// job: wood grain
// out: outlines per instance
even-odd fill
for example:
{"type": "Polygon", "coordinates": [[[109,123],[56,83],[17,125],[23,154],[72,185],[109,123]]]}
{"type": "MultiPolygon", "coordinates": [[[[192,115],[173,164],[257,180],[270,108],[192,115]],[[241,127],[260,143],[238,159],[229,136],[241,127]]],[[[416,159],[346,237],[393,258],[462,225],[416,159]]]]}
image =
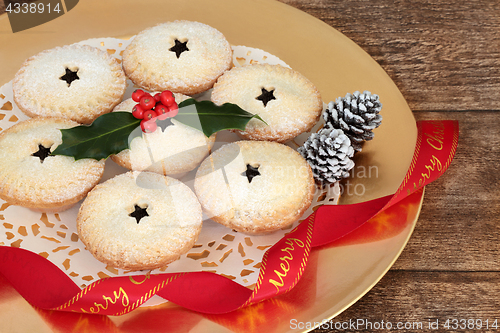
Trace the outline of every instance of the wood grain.
{"type": "MultiPolygon", "coordinates": [[[[433,332],[469,331],[493,332],[497,330],[475,329],[457,330],[445,329],[444,325],[447,319],[481,319],[484,323],[488,318],[490,322],[497,319],[500,326],[500,300],[491,296],[500,294],[500,275],[495,272],[475,272],[471,273],[457,272],[421,272],[392,270],[364,297],[353,306],[332,320],[330,325],[314,330],[315,333],[335,332],[335,323],[354,321],[364,319],[370,322],[391,322],[394,328],[390,329],[371,330],[361,325],[359,331],[366,332],[433,332]],[[415,324],[413,328],[401,329],[395,329],[398,322],[405,324],[422,323],[421,329],[415,324]],[[439,330],[429,330],[429,321],[435,322],[439,320],[439,330]]],[[[352,329],[344,332],[354,332],[352,329]]]]}
{"type": "Polygon", "coordinates": [[[500,271],[500,225],[499,221],[500,211],[500,174],[498,170],[500,159],[500,120],[498,112],[478,112],[415,112],[416,120],[433,119],[451,119],[459,121],[460,129],[459,145],[454,160],[445,174],[439,179],[426,187],[424,203],[416,229],[405,250],[394,267],[398,269],[460,271],[500,271]]]}
{"type": "Polygon", "coordinates": [[[500,101],[500,20],[500,2],[496,0],[474,0],[468,1],[446,0],[351,0],[347,1],[325,0],[279,0],[310,14],[332,26],[357,43],[382,66],[395,82],[407,100],[412,110],[496,110],[500,101]]]}

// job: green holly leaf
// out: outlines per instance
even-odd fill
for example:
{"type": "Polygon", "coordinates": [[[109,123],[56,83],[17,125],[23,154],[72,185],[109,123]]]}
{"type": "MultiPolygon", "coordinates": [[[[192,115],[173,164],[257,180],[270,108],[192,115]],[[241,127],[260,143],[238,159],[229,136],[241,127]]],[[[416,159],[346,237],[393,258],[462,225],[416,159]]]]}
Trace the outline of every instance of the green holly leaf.
{"type": "Polygon", "coordinates": [[[210,101],[197,101],[191,98],[184,101],[179,104],[179,111],[174,119],[184,124],[199,130],[203,132],[208,137],[219,131],[229,129],[234,129],[245,130],[247,124],[252,118],[256,118],[264,122],[258,115],[250,113],[242,109],[237,104],[228,103],[218,106],[210,101]]]}
{"type": "MultiPolygon", "coordinates": [[[[130,112],[112,112],[100,116],[90,125],[84,125],[78,126],[68,129],[61,129],[62,135],[62,144],[57,147],[52,153],[52,155],[60,155],[73,156],[76,160],[86,158],[92,158],[98,160],[105,159],[111,155],[116,154],[125,149],[129,148],[130,135],[140,124],[140,120],[135,118],[130,112]]],[[[140,128],[139,133],[135,134],[141,135],[140,128]]]]}
{"type": "MultiPolygon", "coordinates": [[[[90,126],[86,125],[77,126],[69,129],[61,129],[62,135],[62,143],[53,151],[51,155],[59,155],[72,156],[76,159],[91,158],[98,160],[104,159],[125,149],[129,149],[129,144],[134,137],[141,136],[140,119],[136,119],[130,112],[112,112],[99,116],[90,126]]],[[[244,130],[248,122],[254,117],[263,121],[259,116],[247,112],[234,104],[228,103],[218,106],[210,101],[203,101],[199,102],[193,99],[189,99],[179,104],[179,113],[173,118],[180,122],[201,131],[208,137],[219,131],[227,129],[237,129],[244,130]]],[[[165,129],[170,119],[165,120],[157,120],[158,130],[165,129]]]]}

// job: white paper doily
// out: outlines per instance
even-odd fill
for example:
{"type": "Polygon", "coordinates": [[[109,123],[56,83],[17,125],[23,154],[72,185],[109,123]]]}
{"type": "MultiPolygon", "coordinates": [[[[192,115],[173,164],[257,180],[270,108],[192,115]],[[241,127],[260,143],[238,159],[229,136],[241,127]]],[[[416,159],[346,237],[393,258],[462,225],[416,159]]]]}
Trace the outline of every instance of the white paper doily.
{"type": "MultiPolygon", "coordinates": [[[[0,245],[23,248],[39,254],[48,259],[63,271],[78,285],[82,288],[101,278],[128,275],[144,274],[146,272],[129,272],[107,266],[94,258],[86,249],[78,237],[76,227],[76,218],[80,204],[64,212],[53,214],[35,212],[22,207],[10,205],[0,199],[0,245]]],[[[153,273],[199,271],[208,271],[223,275],[251,289],[257,281],[263,253],[300,222],[298,221],[288,228],[269,235],[251,236],[233,231],[210,220],[205,220],[198,240],[193,248],[179,259],[165,267],[150,272],[153,273]]],[[[28,118],[19,109],[14,102],[11,81],[0,88],[0,131],[28,118]]],[[[277,57],[261,50],[243,46],[233,46],[233,58],[234,66],[239,66],[257,63],[279,64],[290,67],[277,57]]],[[[123,51],[130,41],[112,38],[101,38],[83,41],[79,43],[94,46],[108,52],[120,61],[123,51]]],[[[323,204],[337,204],[341,188],[337,184],[326,190],[316,191],[312,206],[304,214],[303,218],[307,217],[318,207],[323,204]]],[[[118,174],[127,171],[108,159],[102,182],[118,174]]],[[[218,143],[214,146],[214,150],[224,143],[239,140],[235,134],[226,131],[218,134],[218,143]]],[[[295,149],[306,140],[310,133],[304,133],[288,144],[295,149]]],[[[129,80],[125,98],[129,98],[136,88],[129,80]]],[[[208,98],[206,93],[196,97],[201,99],[208,98]]],[[[321,124],[317,124],[311,132],[317,131],[321,124]]]]}

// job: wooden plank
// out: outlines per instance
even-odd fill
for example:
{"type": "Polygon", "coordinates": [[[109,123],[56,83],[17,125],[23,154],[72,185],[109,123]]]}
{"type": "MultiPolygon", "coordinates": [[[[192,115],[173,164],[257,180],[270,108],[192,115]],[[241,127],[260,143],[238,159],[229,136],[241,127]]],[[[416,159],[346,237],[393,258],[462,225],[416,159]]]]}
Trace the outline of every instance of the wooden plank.
{"type": "Polygon", "coordinates": [[[337,1],[323,0],[279,0],[312,15],[332,26],[350,38],[371,55],[385,70],[395,82],[407,100],[412,110],[496,110],[500,101],[500,19],[500,2],[496,0],[477,0],[467,1],[445,0],[404,0],[400,1],[386,0],[369,1],[363,0],[337,1]]]}
{"type": "Polygon", "coordinates": [[[427,186],[422,211],[414,233],[404,251],[394,267],[398,269],[427,270],[487,271],[500,270],[500,174],[497,169],[500,164],[500,118],[497,112],[476,112],[473,117],[470,112],[416,112],[416,119],[451,119],[458,120],[460,125],[460,134],[459,143],[455,158],[447,172],[435,182],[427,186]]]}
{"type": "MultiPolygon", "coordinates": [[[[390,271],[375,287],[353,306],[334,318],[328,326],[313,331],[316,333],[335,332],[335,322],[339,323],[359,320],[363,319],[373,324],[384,322],[387,328],[387,322],[392,323],[392,329],[367,329],[361,325],[358,331],[369,332],[423,332],[438,331],[429,328],[429,322],[435,323],[438,319],[440,332],[473,331],[497,331],[500,327],[500,275],[496,272],[432,272],[390,271]],[[444,325],[447,319],[474,319],[474,328],[458,329],[459,330],[445,329],[444,325]],[[493,329],[487,330],[485,326],[488,318],[490,325],[496,318],[498,326],[497,330],[493,329]],[[400,329],[395,329],[398,322],[410,324],[414,328],[400,329]],[[475,325],[479,325],[477,318],[483,321],[481,330],[475,325]],[[421,323],[423,329],[419,329],[417,324],[412,323],[421,323]]],[[[357,330],[348,329],[343,332],[353,332],[357,330]]]]}

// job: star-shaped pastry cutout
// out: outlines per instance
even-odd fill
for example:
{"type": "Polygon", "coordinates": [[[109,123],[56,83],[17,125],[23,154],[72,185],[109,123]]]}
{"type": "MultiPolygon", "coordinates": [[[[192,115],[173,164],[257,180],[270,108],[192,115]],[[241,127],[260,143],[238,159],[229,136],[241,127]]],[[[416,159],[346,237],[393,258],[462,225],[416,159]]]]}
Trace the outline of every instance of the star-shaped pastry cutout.
{"type": "Polygon", "coordinates": [[[274,93],[274,89],[273,89],[269,91],[264,88],[261,89],[262,93],[260,96],[256,97],[256,99],[262,101],[265,107],[266,107],[269,101],[274,100],[276,99],[273,93],[274,93]]]}
{"type": "Polygon", "coordinates": [[[78,80],[79,80],[79,78],[77,74],[78,70],[74,71],[68,68],[66,68],[65,71],[66,71],[65,75],[61,76],[60,79],[66,81],[69,87],[73,81],[78,80]]]}
{"type": "Polygon", "coordinates": [[[247,178],[250,184],[254,177],[259,176],[261,175],[259,171],[258,170],[259,166],[255,167],[254,167],[249,164],[247,164],[247,170],[240,175],[248,177],[247,178]]]}
{"type": "Polygon", "coordinates": [[[138,225],[143,216],[144,217],[149,216],[149,214],[147,212],[147,207],[143,208],[142,208],[136,204],[134,207],[134,212],[130,213],[129,216],[134,217],[136,220],[138,225]]]}
{"type": "Polygon", "coordinates": [[[157,122],[156,122],[159,128],[160,127],[163,130],[161,131],[165,131],[166,128],[170,126],[174,125],[172,122],[170,117],[163,120],[157,120],[157,122]]]}
{"type": "Polygon", "coordinates": [[[175,45],[169,49],[171,51],[176,53],[176,57],[179,58],[182,52],[183,53],[185,51],[189,51],[189,50],[186,45],[188,41],[182,42],[176,39],[175,41],[175,45]]]}
{"type": "Polygon", "coordinates": [[[39,157],[41,162],[41,163],[51,154],[50,147],[48,148],[45,147],[41,144],[39,144],[38,147],[39,148],[37,152],[33,153],[32,156],[39,157]]]}

